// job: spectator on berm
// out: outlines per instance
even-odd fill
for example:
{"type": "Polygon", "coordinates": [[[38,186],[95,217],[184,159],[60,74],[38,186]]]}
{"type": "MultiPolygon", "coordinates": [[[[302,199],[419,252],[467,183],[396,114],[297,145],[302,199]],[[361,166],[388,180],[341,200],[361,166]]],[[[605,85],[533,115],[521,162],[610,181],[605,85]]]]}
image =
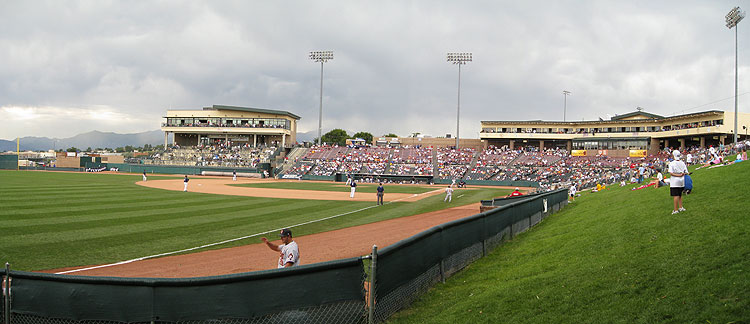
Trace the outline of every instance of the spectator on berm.
{"type": "Polygon", "coordinates": [[[687,210],[683,206],[682,195],[684,187],[684,177],[688,172],[686,165],[681,159],[681,154],[677,149],[673,153],[674,160],[669,163],[669,168],[668,170],[671,176],[670,181],[670,194],[673,198],[674,207],[672,213],[673,215],[687,210]]]}

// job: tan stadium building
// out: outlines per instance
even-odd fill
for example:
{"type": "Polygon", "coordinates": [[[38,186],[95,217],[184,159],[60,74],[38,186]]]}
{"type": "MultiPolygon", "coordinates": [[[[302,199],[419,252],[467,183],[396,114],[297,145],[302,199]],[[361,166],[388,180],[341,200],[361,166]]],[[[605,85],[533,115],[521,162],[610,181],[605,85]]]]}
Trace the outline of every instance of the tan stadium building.
{"type": "MultiPolygon", "coordinates": [[[[613,117],[609,120],[587,121],[481,121],[480,139],[484,140],[486,145],[500,147],[507,145],[512,149],[521,146],[533,146],[541,148],[564,148],[576,155],[585,155],[602,154],[614,156],[635,156],[655,154],[664,147],[681,148],[696,146],[704,147],[733,142],[734,113],[716,110],[666,117],[639,111],[613,117]]],[[[747,132],[750,127],[750,114],[740,113],[738,121],[739,138],[743,140],[747,138],[747,132]]]]}
{"type": "Polygon", "coordinates": [[[286,111],[244,107],[214,105],[210,107],[206,107],[201,110],[168,110],[165,118],[166,122],[162,124],[161,130],[165,132],[165,147],[167,147],[169,134],[173,134],[173,143],[182,146],[209,145],[218,141],[230,141],[237,144],[248,144],[254,147],[263,146],[270,146],[289,147],[296,143],[297,122],[301,117],[286,111]]]}

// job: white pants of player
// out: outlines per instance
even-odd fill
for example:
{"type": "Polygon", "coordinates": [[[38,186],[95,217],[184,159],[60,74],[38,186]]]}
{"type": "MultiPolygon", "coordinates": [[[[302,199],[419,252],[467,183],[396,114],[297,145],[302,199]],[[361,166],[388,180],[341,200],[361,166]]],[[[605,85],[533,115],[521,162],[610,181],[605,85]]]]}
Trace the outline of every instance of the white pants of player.
{"type": "Polygon", "coordinates": [[[452,194],[451,193],[447,193],[445,198],[444,201],[451,202],[452,198],[452,194]]]}
{"type": "Polygon", "coordinates": [[[147,182],[147,176],[145,175],[142,176],[143,178],[144,183],[146,180],[147,182]]]}
{"type": "Polygon", "coordinates": [[[350,185],[351,184],[351,180],[352,179],[348,178],[345,185],[350,185]]]}
{"type": "Polygon", "coordinates": [[[350,198],[354,198],[356,187],[351,187],[350,198]]]}
{"type": "Polygon", "coordinates": [[[186,192],[187,191],[188,183],[189,182],[184,182],[184,190],[182,191],[186,192]]]}
{"type": "Polygon", "coordinates": [[[237,176],[235,175],[233,175],[233,181],[236,181],[237,180],[237,176]]]}

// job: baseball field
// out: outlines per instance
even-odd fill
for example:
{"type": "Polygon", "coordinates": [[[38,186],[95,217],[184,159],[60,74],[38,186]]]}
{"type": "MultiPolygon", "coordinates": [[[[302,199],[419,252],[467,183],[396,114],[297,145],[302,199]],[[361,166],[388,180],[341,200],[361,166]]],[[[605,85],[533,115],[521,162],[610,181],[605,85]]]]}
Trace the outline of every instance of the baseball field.
{"type": "MultiPolygon", "coordinates": [[[[296,237],[344,229],[401,218],[407,224],[410,216],[427,213],[439,213],[447,208],[464,208],[464,213],[478,213],[478,207],[474,206],[479,200],[506,195],[511,190],[500,188],[473,188],[456,190],[451,204],[444,203],[443,186],[386,185],[385,205],[375,207],[374,185],[361,184],[355,199],[348,198],[349,188],[341,184],[286,181],[270,181],[242,179],[236,182],[226,178],[191,177],[188,192],[182,192],[182,177],[152,176],[144,183],[139,174],[45,172],[33,171],[0,171],[0,261],[9,262],[14,270],[36,271],[106,264],[164,254],[194,254],[258,244],[261,235],[276,239],[278,228],[292,227],[296,237]]],[[[264,258],[272,269],[275,255],[269,250],[267,254],[243,256],[247,259],[264,258]]],[[[367,241],[366,234],[344,240],[367,241]]]]}

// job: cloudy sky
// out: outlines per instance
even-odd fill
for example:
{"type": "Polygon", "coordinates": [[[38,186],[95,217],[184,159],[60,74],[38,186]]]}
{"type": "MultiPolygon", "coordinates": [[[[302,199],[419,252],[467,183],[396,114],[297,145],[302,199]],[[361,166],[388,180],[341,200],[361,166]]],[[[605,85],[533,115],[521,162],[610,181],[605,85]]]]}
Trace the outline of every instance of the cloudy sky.
{"type": "MultiPolygon", "coordinates": [[[[286,110],[301,116],[299,132],[317,131],[321,66],[306,57],[311,50],[334,50],[335,58],[324,66],[323,128],[370,132],[377,136],[391,132],[404,137],[416,132],[438,137],[456,133],[458,67],[446,62],[446,52],[471,51],[475,60],[461,68],[461,137],[477,138],[481,120],[563,120],[564,89],[572,93],[567,99],[567,120],[594,120],[634,111],[637,107],[665,116],[716,109],[734,111],[734,30],[727,29],[724,17],[735,5],[750,10],[750,0],[614,1],[211,1],[39,1],[0,0],[0,140],[26,136],[67,137],[94,130],[131,133],[158,129],[167,109],[198,109],[216,104],[286,110]]],[[[739,110],[750,114],[750,17],[739,24],[739,110]]]]}

